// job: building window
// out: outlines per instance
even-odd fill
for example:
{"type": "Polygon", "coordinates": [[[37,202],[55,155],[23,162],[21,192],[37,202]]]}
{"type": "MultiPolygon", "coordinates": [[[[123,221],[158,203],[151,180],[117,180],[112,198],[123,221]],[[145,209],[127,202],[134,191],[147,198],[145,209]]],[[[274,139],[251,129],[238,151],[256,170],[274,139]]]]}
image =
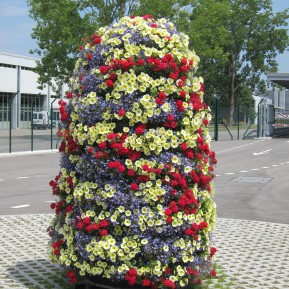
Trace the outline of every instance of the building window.
{"type": "Polygon", "coordinates": [[[6,93],[0,92],[0,128],[8,128],[9,126],[9,118],[10,102],[12,99],[14,95],[15,94],[10,93],[6,93]]]}
{"type": "Polygon", "coordinates": [[[16,65],[12,65],[3,63],[0,63],[0,67],[13,68],[15,69],[16,67],[16,65]]]}
{"type": "Polygon", "coordinates": [[[33,68],[29,67],[27,67],[21,66],[21,70],[24,70],[33,71],[33,68]]]}
{"type": "Polygon", "coordinates": [[[23,121],[31,121],[31,117],[32,107],[33,105],[33,111],[41,111],[42,109],[43,100],[43,96],[39,95],[25,94],[21,94],[21,109],[20,120],[23,121]]]}

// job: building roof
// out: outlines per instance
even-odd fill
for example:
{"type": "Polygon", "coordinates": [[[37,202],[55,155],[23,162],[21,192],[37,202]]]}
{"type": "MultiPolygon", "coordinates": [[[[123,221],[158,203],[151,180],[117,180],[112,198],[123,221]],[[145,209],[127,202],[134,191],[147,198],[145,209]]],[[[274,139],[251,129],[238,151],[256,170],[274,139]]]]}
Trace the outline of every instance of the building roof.
{"type": "Polygon", "coordinates": [[[289,73],[267,73],[267,81],[269,81],[273,83],[283,87],[287,89],[289,89],[289,73]]]}

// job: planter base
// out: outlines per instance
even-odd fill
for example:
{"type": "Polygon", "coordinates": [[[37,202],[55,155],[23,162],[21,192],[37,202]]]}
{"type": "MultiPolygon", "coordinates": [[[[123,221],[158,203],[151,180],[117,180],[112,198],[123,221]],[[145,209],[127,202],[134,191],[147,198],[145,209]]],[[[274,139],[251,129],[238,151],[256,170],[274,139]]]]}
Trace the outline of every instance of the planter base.
{"type": "Polygon", "coordinates": [[[75,286],[75,289],[144,289],[145,287],[138,285],[131,286],[126,282],[113,282],[106,278],[96,277],[87,277],[84,282],[75,286]]]}

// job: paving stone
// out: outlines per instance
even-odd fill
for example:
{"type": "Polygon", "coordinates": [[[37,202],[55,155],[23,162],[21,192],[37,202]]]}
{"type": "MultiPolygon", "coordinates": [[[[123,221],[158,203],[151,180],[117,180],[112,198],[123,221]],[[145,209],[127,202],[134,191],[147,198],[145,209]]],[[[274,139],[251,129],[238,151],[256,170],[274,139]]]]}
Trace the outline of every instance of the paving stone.
{"type": "MultiPolygon", "coordinates": [[[[241,289],[259,289],[263,288],[270,289],[284,289],[289,288],[289,225],[242,220],[218,218],[213,238],[217,250],[216,261],[225,276],[225,280],[221,282],[222,287],[217,287],[218,278],[210,280],[208,288],[241,289]]],[[[48,237],[46,230],[53,216],[50,214],[26,215],[0,216],[0,289],[27,289],[31,287],[37,289],[48,289],[44,286],[55,289],[67,289],[58,283],[65,282],[58,266],[50,262],[47,257],[47,249],[48,237]]]]}

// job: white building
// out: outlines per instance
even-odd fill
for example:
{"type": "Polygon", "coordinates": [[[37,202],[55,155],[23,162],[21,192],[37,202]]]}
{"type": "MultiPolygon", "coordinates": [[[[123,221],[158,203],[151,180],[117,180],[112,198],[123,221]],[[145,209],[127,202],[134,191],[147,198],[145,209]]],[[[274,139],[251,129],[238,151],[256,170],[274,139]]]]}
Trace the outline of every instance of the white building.
{"type": "Polygon", "coordinates": [[[36,59],[35,58],[11,54],[10,53],[0,52],[0,129],[5,129],[9,128],[9,113],[11,108],[11,114],[12,128],[29,128],[31,125],[31,119],[32,111],[50,111],[52,102],[53,117],[54,121],[59,119],[58,105],[58,101],[53,101],[56,97],[55,93],[49,85],[46,85],[43,90],[38,89],[38,82],[37,84],[38,75],[32,70],[36,65],[36,59]]]}

